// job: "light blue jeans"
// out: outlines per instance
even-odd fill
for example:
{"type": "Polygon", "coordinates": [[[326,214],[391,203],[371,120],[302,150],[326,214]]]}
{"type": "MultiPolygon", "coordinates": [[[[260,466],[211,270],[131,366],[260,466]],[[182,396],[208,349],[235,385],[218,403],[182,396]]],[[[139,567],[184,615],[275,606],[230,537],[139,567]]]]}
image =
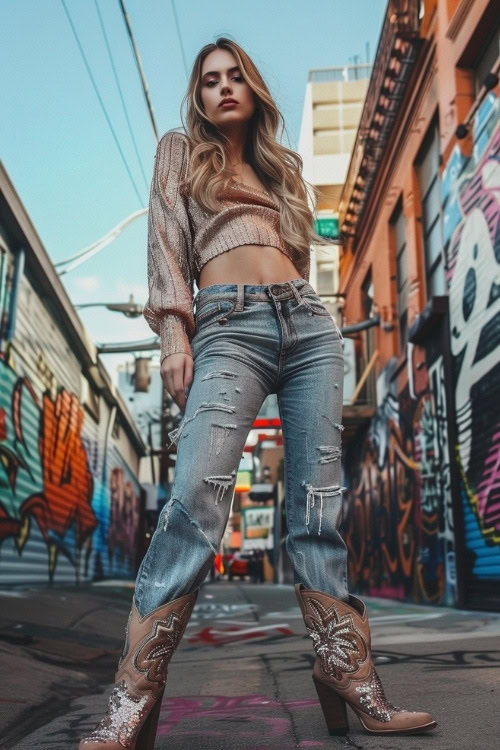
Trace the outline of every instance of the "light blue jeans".
{"type": "Polygon", "coordinates": [[[341,465],[341,443],[344,365],[342,335],[312,286],[303,278],[265,285],[217,284],[200,289],[194,299],[196,330],[192,343],[194,373],[182,421],[168,436],[177,446],[176,470],[170,498],[160,515],[158,525],[138,572],[135,594],[136,605],[142,617],[166,602],[196,590],[206,578],[217,552],[228,521],[238,468],[249,432],[267,394],[277,393],[284,443],[285,504],[288,532],[286,546],[294,571],[294,580],[347,601],[347,548],[339,532],[342,506],[341,465]]]}

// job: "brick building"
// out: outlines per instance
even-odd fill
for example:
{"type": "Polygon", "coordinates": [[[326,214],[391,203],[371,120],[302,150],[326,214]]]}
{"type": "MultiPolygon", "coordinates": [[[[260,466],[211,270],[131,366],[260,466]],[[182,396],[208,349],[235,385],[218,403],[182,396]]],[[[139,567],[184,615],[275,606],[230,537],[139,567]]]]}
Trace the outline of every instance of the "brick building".
{"type": "Polygon", "coordinates": [[[346,296],[342,324],[347,327],[371,318],[372,325],[350,335],[354,341],[358,387],[345,415],[344,461],[349,492],[345,494],[344,531],[350,551],[351,584],[363,592],[423,602],[500,609],[500,224],[499,109],[498,94],[499,40],[498,5],[487,0],[390,0],[388,6],[340,206],[340,227],[346,238],[340,263],[339,292],[346,296]]]}

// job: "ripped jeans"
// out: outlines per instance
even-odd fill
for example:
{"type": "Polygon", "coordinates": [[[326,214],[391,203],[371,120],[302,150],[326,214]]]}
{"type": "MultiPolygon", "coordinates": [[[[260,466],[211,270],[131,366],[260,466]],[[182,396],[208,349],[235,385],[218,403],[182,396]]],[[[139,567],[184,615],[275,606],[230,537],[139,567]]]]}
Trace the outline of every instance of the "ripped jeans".
{"type": "Polygon", "coordinates": [[[233,497],[237,473],[248,434],[266,396],[277,393],[284,443],[284,496],[288,533],[285,545],[293,566],[295,581],[347,601],[347,548],[338,530],[342,512],[341,445],[344,364],[342,334],[312,287],[304,278],[285,282],[262,285],[218,284],[200,288],[195,297],[196,332],[191,342],[194,360],[194,374],[181,423],[168,436],[177,446],[176,470],[170,498],[161,512],[158,525],[138,572],[135,594],[136,605],[142,617],[168,601],[197,590],[209,572],[226,527],[233,497]]]}

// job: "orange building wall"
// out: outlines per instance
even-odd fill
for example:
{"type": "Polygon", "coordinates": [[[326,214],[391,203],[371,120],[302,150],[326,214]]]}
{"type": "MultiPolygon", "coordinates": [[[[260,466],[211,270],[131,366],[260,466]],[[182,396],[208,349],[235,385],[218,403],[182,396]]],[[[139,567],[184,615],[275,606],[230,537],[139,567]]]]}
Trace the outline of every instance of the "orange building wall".
{"type": "MultiPolygon", "coordinates": [[[[471,118],[468,135],[459,141],[454,131],[466,120],[476,99],[473,69],[496,24],[495,2],[484,0],[426,0],[420,30],[423,44],[360,222],[342,250],[339,291],[345,295],[342,324],[346,326],[364,321],[362,285],[371,268],[375,310],[382,324],[353,336],[357,355],[365,360],[368,337],[373,337],[376,351],[377,400],[374,417],[350,432],[343,449],[346,484],[343,531],[349,551],[349,581],[359,592],[429,603],[500,608],[500,524],[494,515],[500,484],[500,426],[494,412],[486,405],[500,399],[500,363],[494,364],[496,305],[495,286],[488,293],[486,280],[480,276],[483,262],[491,264],[491,282],[498,276],[494,252],[500,233],[500,214],[494,174],[495,152],[500,141],[497,92],[491,91],[471,118]],[[421,197],[417,171],[414,165],[430,126],[437,115],[440,141],[440,196],[447,311],[434,316],[431,328],[401,350],[398,327],[395,247],[390,220],[401,197],[405,220],[408,272],[408,329],[418,321],[428,302],[423,247],[421,197]],[[492,300],[487,310],[475,300],[470,281],[474,272],[481,292],[492,300]],[[480,368],[470,348],[482,345],[480,368]],[[464,320],[463,307],[471,306],[470,320],[464,320]]],[[[345,423],[353,407],[344,413],[345,423]]]]}
{"type": "Polygon", "coordinates": [[[361,285],[371,264],[376,302],[383,320],[395,324],[392,333],[376,328],[376,346],[379,352],[377,371],[383,370],[390,358],[401,355],[398,344],[395,269],[393,253],[387,252],[391,245],[389,222],[397,202],[402,194],[406,222],[410,288],[408,310],[409,327],[426,304],[425,280],[421,231],[421,213],[418,181],[413,166],[425,135],[436,112],[439,116],[441,151],[444,165],[456,143],[468,156],[471,146],[470,135],[463,141],[457,141],[454,134],[457,126],[465,117],[475,99],[472,74],[465,70],[456,71],[457,63],[463,58],[471,37],[471,29],[475,30],[486,10],[492,3],[487,0],[474,0],[467,15],[454,40],[447,37],[451,9],[465,3],[451,0],[433,0],[425,3],[423,31],[427,35],[428,50],[419,66],[420,74],[409,95],[406,108],[411,114],[397,138],[393,139],[382,169],[384,179],[377,179],[376,190],[370,200],[373,218],[354,242],[349,241],[344,249],[340,270],[340,292],[347,293],[342,322],[347,325],[361,321],[364,317],[361,306],[361,285]]]}

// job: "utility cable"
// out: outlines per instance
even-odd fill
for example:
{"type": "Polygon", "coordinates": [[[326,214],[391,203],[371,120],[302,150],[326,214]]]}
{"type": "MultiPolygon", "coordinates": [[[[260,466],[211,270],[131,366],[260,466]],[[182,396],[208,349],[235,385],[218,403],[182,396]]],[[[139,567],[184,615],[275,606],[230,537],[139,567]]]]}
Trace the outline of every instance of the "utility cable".
{"type": "Polygon", "coordinates": [[[179,44],[184,68],[185,71],[186,79],[189,79],[189,75],[181,33],[175,4],[175,0],[171,0],[172,9],[174,17],[179,44]]]}
{"type": "Polygon", "coordinates": [[[66,4],[65,0],[61,0],[64,9],[83,60],[97,97],[121,157],[137,197],[141,206],[146,207],[140,194],[124,154],[122,150],[115,131],[94,78],[77,32],[66,4]]]}
{"type": "Polygon", "coordinates": [[[137,159],[143,178],[146,189],[146,192],[149,192],[149,184],[147,179],[145,173],[132,127],[129,116],[119,79],[107,33],[105,27],[101,12],[99,7],[98,0],[94,0],[108,54],[108,56],[113,72],[116,84],[119,94],[124,114],[137,159]]]}
{"type": "Polygon", "coordinates": [[[124,219],[109,232],[105,236],[94,242],[69,258],[58,262],[54,264],[56,268],[67,265],[68,267],[58,272],[60,276],[69,272],[91,258],[118,237],[125,228],[136,219],[148,213],[148,208],[143,208],[136,211],[124,219]]]}
{"type": "Polygon", "coordinates": [[[149,93],[149,88],[144,73],[140,56],[133,34],[127,10],[126,11],[124,0],[119,0],[120,5],[132,48],[141,81],[142,87],[146,102],[155,138],[157,143],[159,142],[159,134],[154,114],[153,107],[149,93]]]}

